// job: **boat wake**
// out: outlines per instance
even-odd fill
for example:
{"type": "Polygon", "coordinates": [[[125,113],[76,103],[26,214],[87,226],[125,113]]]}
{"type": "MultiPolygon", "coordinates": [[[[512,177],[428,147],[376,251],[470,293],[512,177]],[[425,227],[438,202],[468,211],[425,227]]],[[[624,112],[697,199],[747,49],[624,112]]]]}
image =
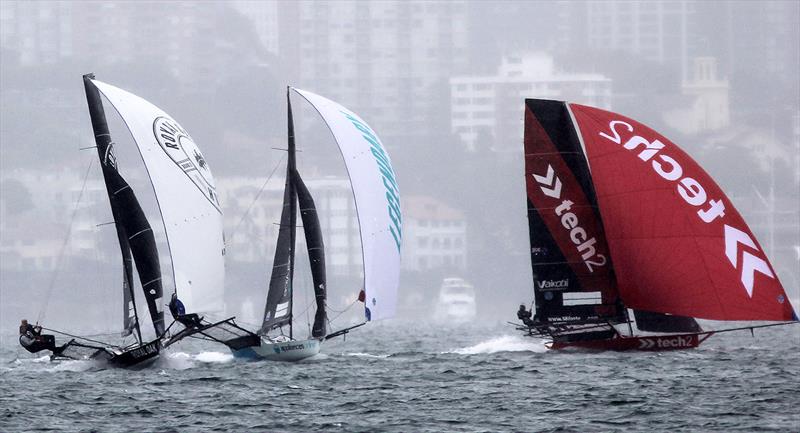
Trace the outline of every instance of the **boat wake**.
{"type": "Polygon", "coordinates": [[[92,360],[63,360],[54,362],[54,366],[47,371],[57,372],[61,372],[65,371],[70,372],[81,372],[100,369],[102,366],[98,361],[92,360]]]}
{"type": "Polygon", "coordinates": [[[232,361],[235,359],[231,353],[215,352],[210,352],[202,352],[193,356],[196,361],[204,363],[227,363],[232,361]]]}
{"type": "Polygon", "coordinates": [[[19,365],[19,364],[36,363],[49,363],[50,361],[50,357],[49,355],[45,355],[37,358],[18,358],[13,361],[13,363],[19,365]]]}
{"type": "Polygon", "coordinates": [[[218,364],[232,362],[234,358],[232,354],[212,351],[200,352],[202,353],[192,354],[181,352],[174,352],[160,358],[157,363],[160,367],[175,370],[183,370],[192,368],[199,363],[204,364],[218,364]]]}
{"type": "Polygon", "coordinates": [[[8,363],[14,366],[6,370],[11,370],[20,367],[24,367],[23,370],[28,370],[32,368],[43,371],[54,372],[60,372],[64,371],[75,372],[82,372],[98,367],[98,362],[91,360],[61,360],[51,361],[49,355],[45,355],[37,358],[18,358],[8,363]]]}
{"type": "Polygon", "coordinates": [[[368,353],[358,352],[355,352],[351,353],[343,353],[343,356],[352,357],[364,358],[377,359],[382,359],[387,358],[392,355],[388,354],[384,354],[378,355],[368,353]]]}
{"type": "Polygon", "coordinates": [[[510,336],[506,335],[481,342],[475,345],[447,352],[463,355],[490,354],[500,352],[524,352],[545,353],[547,349],[544,344],[545,340],[519,336],[510,336]]]}

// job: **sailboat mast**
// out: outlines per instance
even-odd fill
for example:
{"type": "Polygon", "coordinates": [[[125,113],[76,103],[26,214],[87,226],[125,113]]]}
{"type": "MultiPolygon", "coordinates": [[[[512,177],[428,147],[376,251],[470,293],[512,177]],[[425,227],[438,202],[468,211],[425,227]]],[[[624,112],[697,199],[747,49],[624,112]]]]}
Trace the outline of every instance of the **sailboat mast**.
{"type": "Polygon", "coordinates": [[[296,170],[296,152],[294,131],[293,118],[290,95],[291,91],[291,87],[287,85],[287,108],[288,114],[287,118],[288,138],[288,153],[286,183],[286,188],[292,188],[290,212],[289,217],[290,242],[289,263],[289,286],[292,291],[289,301],[289,326],[290,338],[293,338],[293,327],[292,323],[293,315],[293,299],[294,295],[293,284],[295,257],[297,208],[295,204],[296,197],[294,193],[294,189],[293,174],[296,170]]]}
{"type": "Polygon", "coordinates": [[[134,315],[134,326],[139,343],[142,339],[135,299],[132,274],[133,262],[127,235],[124,228],[120,222],[120,211],[114,199],[114,192],[111,188],[111,178],[117,170],[115,158],[112,151],[112,142],[99,91],[90,81],[94,78],[94,74],[85,74],[83,78],[88,107],[99,158],[115,225],[123,261],[124,275],[124,294],[123,309],[127,326],[129,302],[133,309],[134,315]]]}

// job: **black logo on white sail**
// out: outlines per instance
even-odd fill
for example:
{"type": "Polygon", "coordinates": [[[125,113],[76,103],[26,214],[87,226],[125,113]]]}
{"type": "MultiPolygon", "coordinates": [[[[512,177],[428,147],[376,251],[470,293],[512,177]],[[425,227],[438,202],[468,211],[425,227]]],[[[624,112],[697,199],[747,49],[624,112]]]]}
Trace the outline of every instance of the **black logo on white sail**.
{"type": "Polygon", "coordinates": [[[153,129],[156,140],[164,151],[177,166],[181,169],[218,211],[221,209],[216,191],[215,183],[207,163],[201,152],[189,135],[177,122],[170,118],[161,116],[155,119],[153,129]]]}

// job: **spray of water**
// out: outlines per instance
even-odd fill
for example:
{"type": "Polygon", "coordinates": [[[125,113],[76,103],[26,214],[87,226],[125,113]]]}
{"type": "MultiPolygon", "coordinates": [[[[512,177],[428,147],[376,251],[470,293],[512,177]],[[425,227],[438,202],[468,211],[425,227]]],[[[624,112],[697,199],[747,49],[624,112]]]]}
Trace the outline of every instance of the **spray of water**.
{"type": "Polygon", "coordinates": [[[545,353],[547,349],[544,344],[544,340],[526,337],[505,335],[481,342],[472,346],[454,350],[449,352],[464,355],[487,354],[502,352],[525,352],[545,353]]]}

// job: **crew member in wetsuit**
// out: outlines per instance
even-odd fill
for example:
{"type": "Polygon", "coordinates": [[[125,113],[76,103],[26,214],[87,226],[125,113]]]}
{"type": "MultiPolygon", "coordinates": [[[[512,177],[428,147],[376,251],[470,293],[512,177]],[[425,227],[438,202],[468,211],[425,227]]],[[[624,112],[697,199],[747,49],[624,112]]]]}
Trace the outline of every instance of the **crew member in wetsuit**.
{"type": "Polygon", "coordinates": [[[197,314],[186,314],[184,304],[177,298],[177,293],[173,293],[170,302],[168,306],[171,314],[175,320],[188,327],[197,326],[201,326],[201,318],[199,318],[197,314]]]}
{"type": "Polygon", "coordinates": [[[27,350],[32,353],[35,353],[44,350],[56,351],[55,340],[54,335],[47,334],[43,335],[41,334],[42,328],[38,325],[34,326],[28,323],[27,319],[22,319],[19,328],[20,337],[19,338],[20,344],[27,350]]]}
{"type": "Polygon", "coordinates": [[[532,314],[531,311],[527,310],[524,304],[520,304],[519,310],[517,311],[517,315],[518,319],[522,321],[527,327],[532,327],[534,323],[531,319],[532,314]]]}

